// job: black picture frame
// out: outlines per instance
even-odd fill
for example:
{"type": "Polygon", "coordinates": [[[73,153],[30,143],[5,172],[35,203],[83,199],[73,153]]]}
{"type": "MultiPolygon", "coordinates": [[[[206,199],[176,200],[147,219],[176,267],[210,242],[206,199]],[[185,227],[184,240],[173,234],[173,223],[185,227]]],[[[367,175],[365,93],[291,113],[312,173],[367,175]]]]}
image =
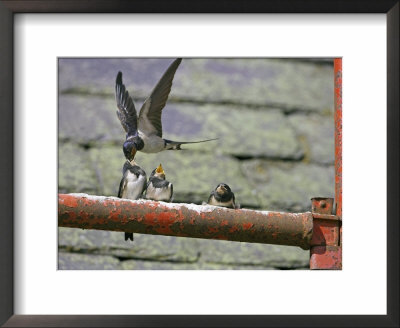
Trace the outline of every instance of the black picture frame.
{"type": "Polygon", "coordinates": [[[0,159],[0,202],[1,206],[0,233],[0,323],[6,327],[122,327],[161,326],[190,327],[204,326],[289,327],[325,327],[330,326],[373,327],[399,327],[399,202],[399,26],[399,0],[274,0],[270,1],[250,0],[225,0],[221,1],[209,0],[191,2],[183,0],[141,0],[137,1],[119,0],[101,0],[85,1],[63,0],[38,0],[34,1],[0,0],[0,105],[2,117],[0,121],[0,145],[2,152],[0,159]],[[13,105],[13,17],[15,13],[123,13],[129,13],[385,13],[387,17],[387,240],[387,315],[376,315],[360,316],[356,315],[274,316],[185,316],[152,316],[48,315],[14,315],[13,281],[13,213],[14,199],[13,176],[13,157],[14,153],[13,136],[14,132],[13,105]]]}

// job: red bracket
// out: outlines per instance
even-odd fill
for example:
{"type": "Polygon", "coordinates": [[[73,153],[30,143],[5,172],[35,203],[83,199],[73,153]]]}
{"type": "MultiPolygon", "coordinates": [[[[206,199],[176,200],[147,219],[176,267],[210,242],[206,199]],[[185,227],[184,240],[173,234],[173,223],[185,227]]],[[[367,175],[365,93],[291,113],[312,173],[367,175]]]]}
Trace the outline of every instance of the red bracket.
{"type": "Polygon", "coordinates": [[[340,234],[341,221],[339,217],[335,215],[332,215],[333,205],[333,198],[320,198],[312,198],[313,231],[313,235],[311,240],[310,259],[310,269],[342,269],[341,255],[340,234]]]}

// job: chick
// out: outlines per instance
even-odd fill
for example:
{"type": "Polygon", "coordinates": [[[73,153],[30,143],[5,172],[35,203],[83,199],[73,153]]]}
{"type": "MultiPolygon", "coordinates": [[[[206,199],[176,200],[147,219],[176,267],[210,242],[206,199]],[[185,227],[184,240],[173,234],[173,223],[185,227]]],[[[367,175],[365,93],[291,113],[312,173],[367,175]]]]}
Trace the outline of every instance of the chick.
{"type": "Polygon", "coordinates": [[[234,193],[233,193],[228,185],[224,183],[220,183],[211,193],[208,199],[208,204],[211,205],[224,207],[236,209],[237,207],[235,203],[235,198],[234,193]]]}
{"type": "Polygon", "coordinates": [[[150,176],[147,186],[145,196],[146,199],[169,202],[172,200],[173,192],[173,184],[166,180],[165,173],[163,169],[161,163],[157,168],[153,170],[150,176]]]}
{"type": "MultiPolygon", "coordinates": [[[[145,171],[133,160],[131,161],[126,161],[123,167],[123,176],[120,183],[118,195],[119,198],[122,198],[134,200],[140,198],[146,186],[147,177],[145,171]]],[[[125,232],[125,240],[133,240],[133,233],[129,233],[125,232]]]]}

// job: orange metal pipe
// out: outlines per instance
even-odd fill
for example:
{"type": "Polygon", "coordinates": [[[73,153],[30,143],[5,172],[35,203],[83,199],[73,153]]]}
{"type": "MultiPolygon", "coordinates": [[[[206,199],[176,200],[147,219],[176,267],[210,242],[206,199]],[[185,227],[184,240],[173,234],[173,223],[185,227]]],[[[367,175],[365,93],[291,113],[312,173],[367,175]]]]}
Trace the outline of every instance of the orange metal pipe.
{"type": "Polygon", "coordinates": [[[207,205],[181,204],[158,202],[146,200],[139,200],[133,201],[114,197],[94,196],[83,194],[59,194],[58,223],[59,227],[67,227],[116,231],[197,238],[215,239],[247,242],[298,246],[304,249],[309,249],[313,230],[313,218],[311,212],[301,213],[290,213],[257,211],[245,209],[229,209],[207,205]]]}

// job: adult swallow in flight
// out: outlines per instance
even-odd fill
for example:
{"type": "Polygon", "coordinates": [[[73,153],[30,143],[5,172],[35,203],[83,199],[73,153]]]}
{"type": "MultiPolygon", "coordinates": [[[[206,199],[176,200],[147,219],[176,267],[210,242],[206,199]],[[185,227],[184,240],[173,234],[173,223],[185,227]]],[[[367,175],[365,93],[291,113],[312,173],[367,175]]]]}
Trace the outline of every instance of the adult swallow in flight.
{"type": "Polygon", "coordinates": [[[173,184],[166,180],[165,173],[163,169],[161,163],[157,168],[153,170],[151,174],[147,185],[145,197],[147,199],[155,200],[160,201],[164,201],[168,202],[172,200],[173,192],[173,184]]]}
{"type": "MultiPolygon", "coordinates": [[[[120,183],[118,195],[119,198],[122,198],[134,200],[139,199],[145,189],[147,180],[146,174],[144,170],[133,160],[131,161],[126,161],[123,167],[123,176],[120,183]]],[[[133,241],[133,233],[129,233],[125,232],[125,240],[129,239],[133,241]]]]}
{"type": "Polygon", "coordinates": [[[235,198],[234,193],[233,193],[228,185],[224,183],[220,183],[211,193],[208,200],[208,204],[216,206],[219,206],[236,209],[235,198]]]}
{"type": "Polygon", "coordinates": [[[133,159],[137,151],[141,151],[145,153],[156,153],[164,150],[175,149],[181,149],[181,144],[187,144],[205,142],[217,139],[210,139],[192,142],[180,142],[168,140],[162,138],[162,128],[161,115],[171,89],[173,79],[176,71],[182,59],[178,57],[169,67],[157,84],[149,96],[144,102],[138,116],[132,99],[125,87],[122,81],[122,73],[118,71],[115,88],[117,107],[117,115],[126,133],[126,140],[123,145],[124,156],[129,160],[133,159]]]}

